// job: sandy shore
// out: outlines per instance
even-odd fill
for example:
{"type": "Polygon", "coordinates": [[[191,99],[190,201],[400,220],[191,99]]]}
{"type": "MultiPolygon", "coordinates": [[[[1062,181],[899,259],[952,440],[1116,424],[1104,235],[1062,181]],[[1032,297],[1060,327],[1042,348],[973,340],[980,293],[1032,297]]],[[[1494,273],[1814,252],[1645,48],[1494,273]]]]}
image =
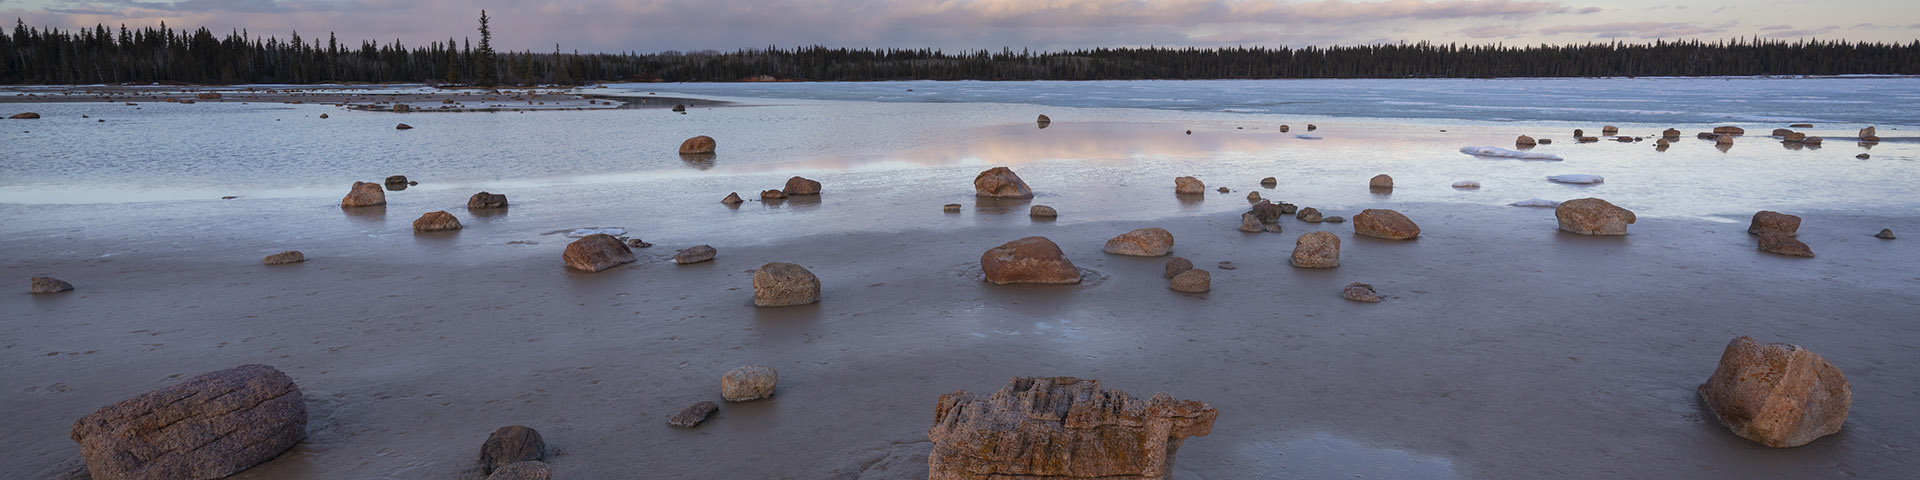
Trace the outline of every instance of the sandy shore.
{"type": "MultiPolygon", "coordinates": [[[[545,234],[522,210],[471,218],[462,233],[407,235],[410,213],[311,206],[308,219],[269,218],[236,208],[160,234],[97,231],[85,225],[13,230],[0,241],[0,276],[20,283],[1,299],[0,349],[3,470],[30,478],[60,477],[80,469],[79,449],[67,436],[73,420],[107,404],[211,370],[258,362],[286,370],[307,394],[311,438],[278,459],[235,476],[242,479],[479,478],[474,464],[480,442],[499,425],[528,424],[546,436],[558,478],[925,478],[926,435],[940,393],[993,391],[1015,375],[1081,375],[1144,397],[1160,391],[1209,402],[1221,412],[1211,436],[1189,439],[1179,453],[1176,478],[1754,478],[1901,477],[1916,467],[1920,347],[1920,258],[1912,241],[1871,238],[1881,228],[1920,234],[1920,218],[1805,211],[1800,236],[1820,257],[1802,260],[1758,252],[1743,222],[1643,218],[1628,237],[1585,237],[1557,232],[1550,209],[1397,203],[1425,232],[1414,242],[1356,238],[1348,224],[1307,224],[1288,218],[1280,235],[1239,233],[1237,213],[1111,222],[1028,221],[1024,204],[968,204],[969,215],[1001,218],[954,229],[931,200],[923,223],[904,230],[765,239],[745,245],[713,243],[697,231],[635,232],[655,243],[638,263],[593,275],[565,270],[559,257],[567,238],[545,234]],[[1855,399],[1843,432],[1793,450],[1768,449],[1728,433],[1699,405],[1693,389],[1711,373],[1724,345],[1737,334],[1806,346],[1845,370],[1855,399]],[[984,249],[1027,235],[1048,235],[1090,276],[1079,286],[1005,287],[982,283],[976,261],[984,249]],[[1212,293],[1185,296],[1166,289],[1161,259],[1101,254],[1106,238],[1147,225],[1175,233],[1174,253],[1214,272],[1212,293]],[[719,399],[718,379],[726,370],[750,363],[780,370],[774,399],[729,405],[696,430],[670,429],[665,420],[691,402],[719,399]],[[770,260],[800,263],[824,280],[821,304],[775,309],[752,307],[749,271],[770,260]],[[1333,230],[1346,244],[1341,268],[1298,270],[1285,263],[1295,236],[1333,230]],[[721,252],[715,262],[676,267],[665,260],[675,249],[710,242],[721,252]],[[55,275],[79,287],[65,295],[29,296],[23,284],[32,275],[55,275]],[[1364,305],[1339,298],[1340,287],[1355,280],[1375,284],[1387,301],[1364,305]],[[305,250],[305,264],[264,268],[259,257],[285,249],[305,250]]],[[[6,205],[5,209],[84,218],[85,206],[6,205]]],[[[814,211],[859,199],[828,195],[814,211]]],[[[1238,191],[1207,202],[1240,202],[1238,191]]]]}
{"type": "Polygon", "coordinates": [[[414,112],[540,111],[545,110],[589,110],[627,108],[670,108],[677,104],[711,107],[726,103],[700,99],[654,96],[635,98],[602,94],[590,88],[574,89],[559,88],[443,89],[428,87],[358,86],[270,87],[260,86],[187,86],[143,87],[94,86],[90,87],[18,87],[7,89],[19,94],[0,96],[0,104],[64,103],[73,102],[121,102],[134,107],[143,102],[192,103],[209,102],[307,104],[332,105],[360,110],[389,111],[404,103],[414,112]],[[204,98],[201,94],[217,93],[219,98],[204,98]]]}

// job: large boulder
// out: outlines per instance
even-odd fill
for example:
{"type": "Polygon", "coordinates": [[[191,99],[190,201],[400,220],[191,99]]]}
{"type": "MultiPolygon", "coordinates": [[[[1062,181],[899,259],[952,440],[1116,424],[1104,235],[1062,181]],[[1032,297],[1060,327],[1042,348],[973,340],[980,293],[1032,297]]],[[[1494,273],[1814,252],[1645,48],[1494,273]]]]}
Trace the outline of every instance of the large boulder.
{"type": "Polygon", "coordinates": [[[460,222],[451,213],[444,211],[435,211],[424,214],[413,222],[413,230],[417,233],[457,230],[462,228],[460,222]]]}
{"type": "Polygon", "coordinates": [[[1340,248],[1340,240],[1335,234],[1323,231],[1302,234],[1296,241],[1296,246],[1291,255],[1290,262],[1293,266],[1301,268],[1333,268],[1339,266],[1340,248]]]}
{"type": "Polygon", "coordinates": [[[567,267],[587,272],[598,272],[620,265],[636,261],[636,257],[628,246],[612,235],[604,234],[591,234],[574,241],[564,248],[563,259],[567,267]]]}
{"type": "Polygon", "coordinates": [[[542,437],[536,430],[528,427],[515,425],[502,427],[491,433],[483,444],[479,459],[483,474],[490,474],[503,467],[520,462],[539,461],[546,457],[546,446],[542,437]]]}
{"type": "Polygon", "coordinates": [[[1023,199],[1030,199],[1034,196],[1028,185],[1024,183],[1020,177],[1007,167],[994,167],[977,175],[973,182],[976,190],[976,196],[981,197],[1023,199]]]}
{"type": "Polygon", "coordinates": [[[472,209],[491,209],[504,208],[508,207],[508,202],[507,197],[503,194],[496,194],[483,191],[472,195],[467,203],[467,208],[472,209]]]}
{"type": "Polygon", "coordinates": [[[211,372],[101,408],[75,422],[70,437],[80,445],[88,473],[97,480],[146,479],[215,479],[230,476],[280,455],[306,437],[307,413],[301,391],[285,373],[266,365],[245,365],[234,368],[211,372]]]}
{"type": "Polygon", "coordinates": [[[800,265],[780,262],[771,262],[764,265],[754,272],[751,283],[754,289],[754,305],[762,307],[775,307],[811,304],[819,301],[821,286],[819,279],[812,273],[800,265]]]}
{"type": "Polygon", "coordinates": [[[1752,218],[1748,232],[1756,235],[1765,232],[1774,232],[1781,233],[1791,236],[1797,235],[1797,230],[1801,222],[1801,217],[1773,211],[1759,211],[1752,218]]]}
{"type": "Polygon", "coordinates": [[[75,288],[70,283],[50,277],[32,277],[30,280],[30,294],[47,294],[64,292],[73,290],[75,288]]]}
{"type": "Polygon", "coordinates": [[[1180,401],[1163,392],[1146,402],[1122,391],[1102,388],[1098,381],[1066,377],[1014,377],[1007,386],[984,398],[962,390],[939,397],[934,426],[927,432],[933,444],[928,462],[930,480],[1098,479],[1109,480],[1163,479],[1170,475],[1175,455],[1186,437],[1209,435],[1218,410],[1200,401],[1180,401]]]}
{"type": "Polygon", "coordinates": [[[1838,432],[1845,421],[1851,405],[1851,387],[1840,370],[1818,355],[1798,346],[1784,343],[1764,344],[1742,335],[1728,344],[1714,373],[1696,391],[1720,423],[1738,435],[1770,447],[1783,448],[1804,445],[1818,438],[1838,432]]]}
{"type": "Polygon", "coordinates": [[[1122,234],[1111,239],[1106,243],[1103,251],[1106,253],[1133,256],[1160,256],[1169,254],[1174,244],[1174,239],[1171,233],[1166,230],[1158,228],[1141,228],[1122,234]]]}
{"type": "Polygon", "coordinates": [[[683,154],[710,154],[716,151],[716,143],[714,139],[708,136],[703,135],[690,138],[684,141],[679,147],[678,153],[683,154]]]}
{"type": "Polygon", "coordinates": [[[341,203],[341,207],[348,208],[385,205],[384,191],[381,184],[369,182],[355,182],[349,194],[344,197],[341,203]]]}
{"type": "Polygon", "coordinates": [[[1203,195],[1206,187],[1203,182],[1194,177],[1188,176],[1184,176],[1175,178],[1176,194],[1185,195],[1203,195]]]}
{"type": "Polygon", "coordinates": [[[722,395],[725,400],[732,402],[750,401],[770,397],[774,392],[777,385],[778,375],[776,371],[770,367],[754,365],[736,368],[723,375],[721,385],[722,395]]]}
{"type": "Polygon", "coordinates": [[[1627,235],[1627,225],[1635,223],[1636,217],[1631,211],[1597,198],[1582,198],[1563,202],[1555,208],[1555,214],[1561,230],[1582,235],[1627,235]]]}
{"type": "Polygon", "coordinates": [[[1394,188],[1392,176],[1384,174],[1374,176],[1369,180],[1369,189],[1380,189],[1389,190],[1394,188]]]}
{"type": "Polygon", "coordinates": [[[1279,221],[1279,219],[1288,213],[1283,204],[1277,204],[1267,200],[1261,200],[1253,205],[1247,213],[1255,215],[1260,222],[1267,223],[1274,223],[1279,221]]]}
{"type": "Polygon", "coordinates": [[[1371,237],[1392,240],[1403,240],[1416,238],[1420,232],[1420,228],[1410,219],[1396,211],[1388,209],[1367,209],[1352,217],[1355,234],[1371,237]]]}
{"type": "Polygon", "coordinates": [[[785,195],[792,196],[819,195],[821,191],[821,186],[820,182],[797,176],[789,178],[781,192],[785,195]]]}
{"type": "Polygon", "coordinates": [[[1030,217],[1043,218],[1054,218],[1058,217],[1057,211],[1052,207],[1044,205],[1034,205],[1030,207],[1030,217]]]}
{"type": "Polygon", "coordinates": [[[998,285],[1017,284],[1077,284],[1081,282],[1081,273],[1054,242],[1044,237],[1033,236],[1012,241],[986,251],[981,257],[980,262],[987,281],[998,285]]]}
{"type": "Polygon", "coordinates": [[[1788,256],[1803,257],[1815,257],[1808,246],[1790,234],[1773,231],[1766,231],[1758,234],[1759,238],[1758,248],[1765,252],[1788,256]]]}

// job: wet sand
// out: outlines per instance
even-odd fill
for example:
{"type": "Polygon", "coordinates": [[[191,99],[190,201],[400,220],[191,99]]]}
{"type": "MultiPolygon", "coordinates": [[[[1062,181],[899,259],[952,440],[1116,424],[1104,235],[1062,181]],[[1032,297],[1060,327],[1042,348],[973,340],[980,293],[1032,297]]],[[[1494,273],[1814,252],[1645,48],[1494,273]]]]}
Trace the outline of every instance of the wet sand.
{"type": "MultiPolygon", "coordinates": [[[[1799,235],[1820,257],[1805,260],[1758,252],[1744,222],[1643,217],[1627,237],[1586,237],[1557,232],[1551,210],[1430,203],[1393,203],[1424,229],[1419,240],[1398,242],[1355,237],[1350,225],[1282,220],[1285,233],[1238,233],[1238,211],[1107,222],[1029,221],[1025,202],[965,201],[968,216],[996,218],[960,227],[938,208],[948,197],[900,207],[925,214],[896,230],[783,238],[778,230],[741,244],[708,241],[700,231],[633,232],[655,243],[638,263],[595,274],[568,271],[558,257],[567,240],[539,223],[541,192],[509,192],[520,207],[487,216],[458,210],[466,231],[418,236],[405,233],[418,208],[349,210],[312,203],[293,218],[264,216],[239,206],[188,219],[159,213],[151,221],[193,223],[155,232],[101,230],[84,222],[87,206],[4,206],[78,220],[68,227],[16,228],[0,242],[0,277],[21,282],[0,300],[0,413],[9,429],[0,439],[0,470],[34,478],[59,477],[80,468],[79,448],[66,436],[73,420],[110,403],[208,371],[259,362],[287,371],[307,394],[312,434],[291,451],[234,479],[477,478],[476,452],[489,431],[511,423],[536,427],[556,453],[550,459],[558,478],[925,478],[926,435],[938,396],[958,389],[990,393],[1012,376],[1065,375],[1092,378],[1142,397],[1161,391],[1210,403],[1221,411],[1211,436],[1190,438],[1179,452],[1175,478],[1753,478],[1902,477],[1915,468],[1920,389],[1920,273],[1915,241],[1872,238],[1880,228],[1920,234],[1920,217],[1806,211],[1799,235]],[[1855,396],[1844,431],[1793,450],[1768,449],[1728,433],[1698,403],[1693,389],[1710,375],[1726,342],[1738,335],[1803,345],[1845,370],[1855,396]],[[1028,235],[1050,236],[1089,276],[1078,286],[995,286],[981,281],[977,258],[987,248],[1028,235]],[[1149,225],[1175,234],[1174,252],[1213,272],[1213,292],[1187,296],[1167,290],[1160,259],[1101,254],[1106,238],[1149,225]],[[688,404],[719,399],[719,375],[748,363],[778,368],[781,384],[772,400],[727,405],[696,430],[671,429],[665,420],[688,404]],[[753,308],[749,271],[770,260],[801,263],[824,281],[821,303],[788,308],[753,308]],[[1295,269],[1286,262],[1296,236],[1318,230],[1334,231],[1344,242],[1342,266],[1329,270],[1295,269]],[[700,243],[720,249],[714,262],[677,267],[666,260],[674,250],[700,243]],[[74,282],[73,293],[30,297],[23,283],[35,274],[74,282]],[[1356,280],[1376,285],[1386,302],[1362,305],[1339,298],[1341,287],[1356,280]],[[304,250],[308,263],[266,268],[259,258],[286,249],[304,250]]],[[[1170,196],[1158,177],[1123,189],[1146,202],[1170,196]]],[[[829,193],[810,208],[817,213],[862,198],[829,193]]],[[[1204,201],[1245,204],[1238,188],[1204,201]]],[[[456,205],[463,193],[445,192],[434,203],[456,205]]],[[[718,204],[682,215],[724,215],[718,204]]],[[[1321,208],[1325,214],[1350,216],[1359,210],[1321,208]]]]}

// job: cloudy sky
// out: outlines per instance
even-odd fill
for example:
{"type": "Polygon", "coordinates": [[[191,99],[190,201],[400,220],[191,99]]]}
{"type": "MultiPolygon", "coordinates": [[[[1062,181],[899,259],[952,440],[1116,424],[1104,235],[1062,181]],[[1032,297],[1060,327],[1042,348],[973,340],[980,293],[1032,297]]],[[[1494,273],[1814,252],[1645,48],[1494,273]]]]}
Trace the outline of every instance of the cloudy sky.
{"type": "Polygon", "coordinates": [[[18,17],[35,26],[152,25],[164,20],[173,28],[205,26],[219,33],[238,28],[283,37],[296,30],[308,39],[334,31],[349,44],[367,38],[421,45],[433,40],[474,36],[478,10],[485,8],[492,17],[497,49],[551,51],[557,42],[566,50],[648,52],[808,45],[958,49],[1001,48],[1049,50],[1104,46],[1328,45],[1412,41],[1525,44],[1667,39],[1810,38],[1903,42],[1920,39],[1920,0],[1783,1],[1759,0],[1005,0],[327,0],[0,0],[0,17],[18,17]]]}

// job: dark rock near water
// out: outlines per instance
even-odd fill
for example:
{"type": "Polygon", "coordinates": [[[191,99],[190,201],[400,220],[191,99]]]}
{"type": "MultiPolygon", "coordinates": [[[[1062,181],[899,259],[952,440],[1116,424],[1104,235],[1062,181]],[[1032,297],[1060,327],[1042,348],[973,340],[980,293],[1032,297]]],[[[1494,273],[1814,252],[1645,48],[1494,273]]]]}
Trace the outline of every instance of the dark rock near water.
{"type": "Polygon", "coordinates": [[[1757,235],[1766,232],[1775,232],[1793,236],[1797,235],[1797,230],[1801,222],[1801,217],[1773,211],[1758,211],[1752,218],[1748,233],[1757,235]]]}
{"type": "Polygon", "coordinates": [[[477,193],[470,197],[467,203],[467,208],[472,209],[491,209],[504,208],[508,207],[508,202],[507,197],[503,194],[496,194],[483,191],[477,193]]]}
{"type": "Polygon", "coordinates": [[[524,461],[508,464],[497,469],[490,475],[485,480],[550,480],[552,475],[550,464],[539,461],[524,461]]]}
{"type": "Polygon", "coordinates": [[[1030,217],[1043,218],[1054,218],[1058,216],[1057,211],[1052,207],[1044,205],[1033,205],[1030,209],[1030,217]]]}
{"type": "Polygon", "coordinates": [[[1404,215],[1396,211],[1388,209],[1367,209],[1353,217],[1355,233],[1359,235],[1390,240],[1405,240],[1417,238],[1421,230],[1416,224],[1404,215]]]}
{"type": "Polygon", "coordinates": [[[715,153],[717,145],[716,141],[711,137],[702,135],[690,138],[686,140],[679,146],[678,153],[683,154],[708,154],[715,153]]]}
{"type": "Polygon", "coordinates": [[[581,238],[567,245],[563,253],[563,260],[568,267],[587,272],[598,272],[620,265],[637,261],[631,249],[614,236],[605,234],[593,234],[581,238]]]}
{"type": "Polygon", "coordinates": [[[1774,231],[1764,231],[1758,234],[1759,238],[1758,248],[1762,251],[1786,256],[1803,257],[1815,257],[1808,246],[1790,234],[1774,231]]]}
{"type": "Polygon", "coordinates": [[[677,264],[688,264],[704,262],[713,260],[717,254],[717,249],[708,245],[698,245],[678,251],[674,255],[674,259],[677,264]]]}
{"type": "Polygon", "coordinates": [[[1627,225],[1635,223],[1637,218],[1631,211],[1614,205],[1604,200],[1596,198],[1582,198],[1563,202],[1555,208],[1555,214],[1561,230],[1577,234],[1610,236],[1627,234],[1627,225]]]}
{"type": "Polygon", "coordinates": [[[303,253],[299,251],[287,251],[267,256],[262,260],[265,265],[280,265],[305,262],[305,258],[303,253]]]}
{"type": "Polygon", "coordinates": [[[1885,239],[1891,240],[1896,238],[1893,232],[1889,229],[1884,229],[1874,235],[1875,237],[1885,239]]]}
{"type": "Polygon", "coordinates": [[[482,474],[491,474],[496,470],[513,463],[544,460],[547,453],[543,437],[535,430],[528,427],[515,425],[502,427],[491,433],[483,444],[479,458],[482,474]]]}
{"type": "Polygon", "coordinates": [[[1077,284],[1081,282],[1081,274],[1055,243],[1045,237],[1033,236],[1013,241],[988,250],[981,257],[980,263],[987,281],[998,285],[1019,284],[1077,284]]]}
{"type": "Polygon", "coordinates": [[[1290,262],[1293,266],[1301,268],[1333,268],[1339,266],[1340,252],[1340,239],[1332,233],[1323,231],[1302,234],[1296,241],[1296,246],[1290,256],[1290,262]]]}
{"type": "Polygon", "coordinates": [[[681,428],[693,428],[706,420],[710,415],[718,410],[718,405],[709,401],[702,401],[689,406],[670,418],[668,422],[670,426],[681,428]]]}
{"type": "Polygon", "coordinates": [[[47,294],[64,292],[73,290],[75,288],[70,283],[50,277],[32,277],[30,280],[30,294],[47,294]]]}
{"type": "Polygon", "coordinates": [[[437,211],[424,214],[413,222],[413,229],[415,233],[420,233],[444,231],[459,230],[462,226],[455,216],[445,211],[437,211]]]}
{"type": "Polygon", "coordinates": [[[385,205],[384,192],[381,185],[369,182],[355,182],[349,194],[342,199],[341,206],[345,208],[363,207],[385,205]]]}
{"type": "Polygon", "coordinates": [[[821,192],[821,186],[820,182],[797,176],[789,178],[781,192],[785,195],[790,196],[796,196],[819,195],[821,192]]]}
{"type": "Polygon", "coordinates": [[[819,301],[821,288],[820,282],[815,275],[800,265],[780,262],[769,262],[754,272],[751,283],[754,289],[754,305],[761,307],[778,307],[811,304],[819,301]]]}
{"type": "Polygon", "coordinates": [[[976,196],[980,197],[999,198],[1025,199],[1033,198],[1033,192],[1024,181],[1010,169],[1006,167],[994,167],[977,175],[973,182],[976,189],[976,196]]]}
{"type": "Polygon", "coordinates": [[[727,205],[737,205],[744,202],[736,192],[731,192],[720,202],[727,205]]]}

